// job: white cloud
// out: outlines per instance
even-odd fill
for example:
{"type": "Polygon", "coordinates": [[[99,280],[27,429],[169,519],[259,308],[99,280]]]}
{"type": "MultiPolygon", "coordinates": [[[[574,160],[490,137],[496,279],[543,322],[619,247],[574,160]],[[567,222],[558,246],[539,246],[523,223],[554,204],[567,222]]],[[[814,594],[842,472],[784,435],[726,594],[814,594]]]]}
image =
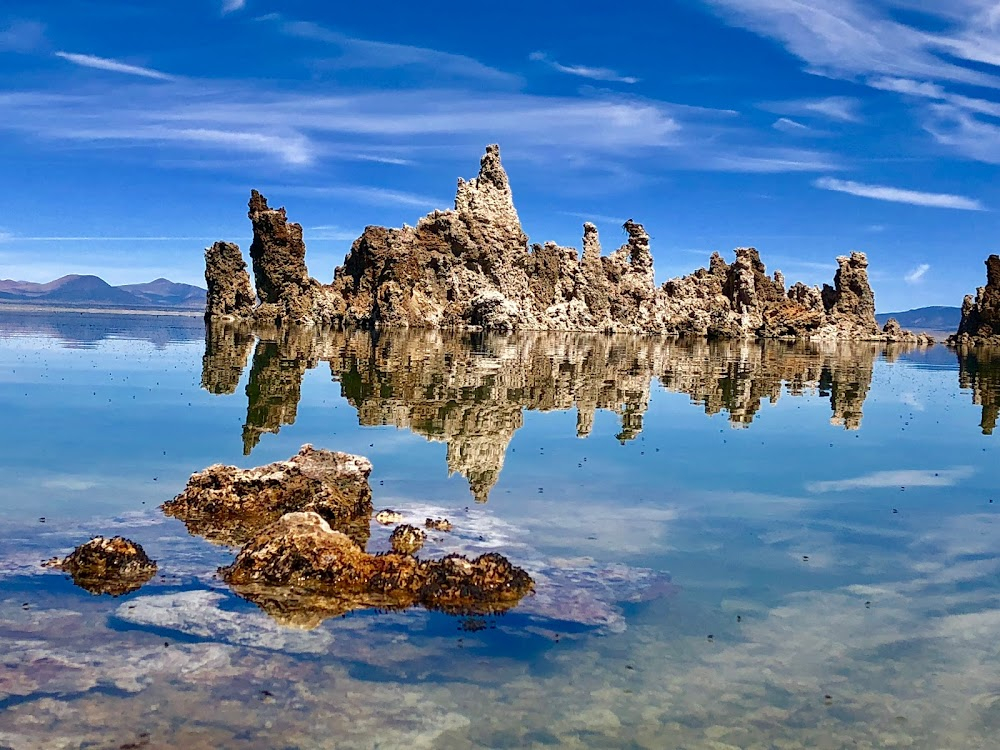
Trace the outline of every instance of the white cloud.
{"type": "Polygon", "coordinates": [[[779,131],[792,134],[805,134],[811,132],[812,129],[807,126],[786,117],[781,117],[772,124],[772,128],[779,131]]]}
{"type": "Polygon", "coordinates": [[[904,279],[907,283],[914,284],[919,283],[930,269],[930,264],[923,263],[914,268],[904,275],[904,279]]]}
{"type": "Polygon", "coordinates": [[[174,76],[152,69],[123,63],[112,59],[82,54],[71,53],[60,51],[55,53],[56,56],[80,66],[160,80],[169,81],[177,80],[174,76]]]}
{"type": "Polygon", "coordinates": [[[838,96],[832,96],[823,98],[803,99],[775,102],[767,102],[759,105],[762,110],[783,114],[818,117],[827,120],[848,123],[858,123],[863,120],[859,113],[860,101],[852,97],[838,96]]]}
{"type": "Polygon", "coordinates": [[[225,14],[241,10],[246,6],[246,0],[223,0],[222,7],[222,13],[225,14]]]}
{"type": "Polygon", "coordinates": [[[959,195],[923,192],[880,185],[875,185],[824,177],[815,181],[814,185],[819,188],[877,200],[902,203],[918,206],[980,211],[986,209],[978,200],[959,195]]]}
{"type": "Polygon", "coordinates": [[[740,152],[711,154],[699,166],[700,168],[715,171],[767,174],[774,173],[827,171],[840,168],[829,154],[809,150],[768,148],[764,150],[744,149],[740,152]]]}
{"type": "Polygon", "coordinates": [[[878,75],[906,78],[939,80],[998,87],[1000,78],[960,63],[967,62],[995,64],[1000,57],[1000,38],[982,31],[993,7],[977,0],[955,0],[921,8],[924,13],[946,21],[948,30],[935,33],[909,26],[894,13],[901,8],[912,8],[912,4],[898,0],[809,0],[704,0],[732,23],[782,43],[788,51],[803,60],[810,72],[834,78],[856,79],[878,75]]]}
{"type": "MultiPolygon", "coordinates": [[[[587,89],[572,96],[539,95],[483,85],[483,80],[436,83],[432,89],[421,85],[428,71],[421,69],[409,85],[370,85],[366,91],[327,89],[316,92],[260,81],[247,83],[179,78],[168,86],[138,78],[128,84],[98,80],[68,93],[41,91],[0,92],[0,133],[14,131],[26,138],[108,148],[129,144],[148,149],[162,163],[193,166],[231,164],[235,155],[250,160],[267,159],[296,169],[357,160],[397,165],[414,163],[414,155],[437,161],[460,150],[476,154],[485,143],[501,142],[505,155],[541,169],[558,162],[563,169],[611,184],[633,185],[646,174],[666,170],[704,170],[757,173],[826,172],[842,168],[836,156],[822,151],[783,147],[776,132],[746,123],[729,111],[693,107],[652,99],[587,89]]],[[[421,48],[398,49],[390,44],[396,64],[408,58],[457,66],[466,64],[421,48]]],[[[136,147],[127,156],[144,153],[136,147]]]]}
{"type": "Polygon", "coordinates": [[[818,493],[898,487],[942,487],[953,486],[975,474],[973,467],[961,466],[950,469],[932,470],[899,470],[879,471],[853,478],[838,480],[809,482],[806,486],[808,492],[818,493]]]}
{"type": "Polygon", "coordinates": [[[641,79],[631,76],[623,75],[609,68],[578,65],[565,65],[549,57],[546,53],[535,51],[528,56],[530,60],[543,63],[555,70],[562,73],[604,82],[613,82],[629,84],[636,84],[641,79]]]}

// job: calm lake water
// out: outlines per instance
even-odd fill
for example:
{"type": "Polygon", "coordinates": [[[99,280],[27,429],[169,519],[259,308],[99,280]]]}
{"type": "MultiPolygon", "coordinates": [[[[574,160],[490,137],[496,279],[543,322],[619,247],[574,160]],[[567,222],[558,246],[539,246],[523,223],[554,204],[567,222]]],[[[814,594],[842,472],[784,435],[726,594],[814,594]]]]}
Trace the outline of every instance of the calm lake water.
{"type": "MultiPolygon", "coordinates": [[[[456,336],[434,333],[298,333],[257,337],[190,318],[5,314],[0,317],[0,402],[3,410],[0,569],[0,748],[517,748],[981,748],[995,746],[1000,724],[1000,450],[993,432],[1000,402],[1000,352],[964,358],[941,346],[919,350],[868,346],[684,342],[582,335],[456,336]],[[181,490],[190,474],[214,463],[254,466],[289,457],[304,443],[370,457],[376,508],[394,508],[417,523],[431,515],[451,518],[453,533],[433,533],[421,555],[498,551],[533,574],[537,592],[503,617],[465,618],[421,610],[275,619],[231,593],[215,572],[235,551],[192,535],[157,509],[181,490]],[[129,536],[160,562],[160,574],[139,591],[122,597],[93,596],[39,563],[99,534],[129,536]]],[[[369,549],[386,549],[389,529],[374,523],[369,549]]]]}

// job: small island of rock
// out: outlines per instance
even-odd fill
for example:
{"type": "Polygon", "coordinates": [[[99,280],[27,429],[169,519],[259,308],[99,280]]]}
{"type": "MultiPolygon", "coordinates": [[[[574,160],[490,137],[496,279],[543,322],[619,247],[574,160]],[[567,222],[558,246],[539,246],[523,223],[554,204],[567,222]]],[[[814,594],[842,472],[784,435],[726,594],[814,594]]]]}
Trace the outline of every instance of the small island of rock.
{"type": "Polygon", "coordinates": [[[206,251],[207,318],[269,325],[317,324],[326,326],[452,328],[502,331],[553,330],[721,337],[805,338],[831,340],[923,341],[897,327],[881,330],[875,320],[875,304],[867,273],[868,260],[862,252],[840,257],[832,286],[810,287],[798,282],[786,290],[780,271],[769,276],[756,248],[737,248],[733,264],[714,253],[707,268],[656,286],[649,236],[641,223],[625,221],[626,242],[609,255],[603,255],[596,226],[587,222],[583,228],[583,252],[551,242],[529,245],[514,205],[511,187],[496,145],[490,145],[482,159],[478,178],[459,181],[454,209],[429,213],[414,226],[392,229],[370,225],[354,244],[331,284],[325,285],[308,276],[302,226],[288,221],[285,208],[273,209],[258,191],[252,191],[248,209],[254,236],[250,251],[257,291],[255,295],[238,246],[220,241],[206,251]]]}

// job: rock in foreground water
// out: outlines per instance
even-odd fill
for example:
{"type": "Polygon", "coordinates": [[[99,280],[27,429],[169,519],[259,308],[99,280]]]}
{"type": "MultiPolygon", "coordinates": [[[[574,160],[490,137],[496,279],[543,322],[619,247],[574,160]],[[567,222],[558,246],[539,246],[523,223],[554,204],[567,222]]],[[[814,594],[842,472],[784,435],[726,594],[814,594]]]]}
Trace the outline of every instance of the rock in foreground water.
{"type": "Polygon", "coordinates": [[[139,544],[120,536],[108,538],[98,536],[78,547],[67,557],[50,561],[47,566],[61,569],[69,573],[75,584],[94,594],[107,594],[117,596],[137,590],[156,574],[157,568],[156,562],[151,560],[139,544]]]}
{"type": "Polygon", "coordinates": [[[163,505],[164,512],[183,521],[191,533],[203,536],[213,542],[235,546],[245,543],[262,529],[287,513],[295,511],[314,511],[333,526],[347,533],[360,544],[366,544],[369,532],[369,519],[373,510],[371,489],[368,480],[373,467],[367,458],[344,453],[320,450],[305,444],[297,455],[288,460],[249,469],[241,469],[234,466],[214,465],[192,475],[183,492],[163,505]]]}
{"type": "Polygon", "coordinates": [[[471,560],[461,555],[450,555],[438,560],[417,560],[413,555],[394,552],[372,555],[364,550],[314,512],[297,512],[286,514],[258,534],[240,552],[233,564],[220,570],[225,581],[240,595],[257,603],[268,612],[279,613],[284,621],[311,622],[311,613],[322,612],[320,619],[360,608],[398,609],[416,605],[455,613],[488,614],[509,610],[534,588],[532,578],[501,555],[492,552],[471,560]]]}

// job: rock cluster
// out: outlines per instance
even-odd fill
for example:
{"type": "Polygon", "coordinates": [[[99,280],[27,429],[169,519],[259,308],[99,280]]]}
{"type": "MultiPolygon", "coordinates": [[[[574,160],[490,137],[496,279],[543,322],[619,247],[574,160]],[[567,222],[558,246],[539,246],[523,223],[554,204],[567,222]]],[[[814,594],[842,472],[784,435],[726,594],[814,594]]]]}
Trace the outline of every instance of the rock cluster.
{"type": "Polygon", "coordinates": [[[515,330],[555,330],[733,337],[753,336],[885,340],[874,319],[874,298],[867,278],[867,258],[861,252],[841,257],[833,284],[819,288],[796,284],[786,291],[780,271],[769,277],[755,248],[739,248],[731,265],[715,253],[708,268],[656,286],[649,235],[641,224],[628,220],[624,225],[627,241],[605,257],[594,224],[583,225],[583,253],[551,242],[529,246],[514,204],[510,184],[496,145],[490,145],[482,158],[478,178],[459,181],[454,209],[429,213],[414,226],[397,229],[369,226],[355,243],[329,286],[307,276],[302,226],[289,222],[284,208],[272,209],[256,190],[251,194],[249,215],[255,236],[250,249],[259,303],[251,310],[244,297],[250,279],[238,263],[236,246],[218,242],[206,254],[210,317],[227,316],[271,325],[309,324],[375,327],[468,328],[507,332],[515,330]]]}
{"type": "Polygon", "coordinates": [[[325,617],[359,608],[395,609],[417,605],[450,612],[484,614],[502,612],[516,605],[534,587],[530,576],[497,553],[488,553],[472,560],[460,555],[450,555],[438,560],[420,560],[406,553],[369,554],[345,535],[332,529],[322,517],[312,512],[296,512],[285,515],[264,529],[242,549],[233,564],[220,571],[224,579],[237,593],[251,600],[275,601],[275,587],[290,587],[296,597],[304,592],[325,599],[325,617]]]}
{"type": "Polygon", "coordinates": [[[961,321],[957,333],[948,339],[950,344],[967,346],[982,345],[1000,346],[1000,255],[993,254],[986,260],[987,274],[987,286],[977,288],[977,296],[968,295],[964,298],[961,321]]]}
{"type": "Polygon", "coordinates": [[[373,510],[371,489],[368,480],[373,467],[366,457],[315,449],[306,444],[292,459],[249,469],[242,469],[232,466],[214,465],[191,476],[183,492],[161,507],[165,513],[184,522],[189,531],[217,543],[235,546],[244,544],[262,529],[287,513],[295,511],[312,511],[344,531],[363,546],[369,537],[369,520],[373,510]]]}
{"type": "MultiPolygon", "coordinates": [[[[373,467],[366,458],[305,446],[289,460],[249,469],[215,465],[192,475],[184,491],[162,507],[166,514],[183,520],[189,531],[218,543],[242,547],[233,564],[220,571],[236,593],[258,605],[281,622],[312,628],[325,618],[360,608],[399,608],[417,605],[459,613],[487,614],[508,610],[533,588],[532,578],[497,553],[470,560],[454,554],[437,560],[417,560],[414,556],[428,538],[425,530],[406,524],[395,527],[389,540],[393,552],[378,554],[366,553],[373,510],[368,479],[373,467]]],[[[395,511],[382,511],[376,517],[379,523],[396,524],[403,516],[395,511]]]]}
{"type": "Polygon", "coordinates": [[[67,557],[48,561],[47,566],[62,569],[70,574],[75,584],[94,594],[107,594],[118,596],[137,590],[156,574],[157,568],[156,562],[151,560],[139,544],[119,536],[108,538],[98,536],[78,547],[67,557]]]}

